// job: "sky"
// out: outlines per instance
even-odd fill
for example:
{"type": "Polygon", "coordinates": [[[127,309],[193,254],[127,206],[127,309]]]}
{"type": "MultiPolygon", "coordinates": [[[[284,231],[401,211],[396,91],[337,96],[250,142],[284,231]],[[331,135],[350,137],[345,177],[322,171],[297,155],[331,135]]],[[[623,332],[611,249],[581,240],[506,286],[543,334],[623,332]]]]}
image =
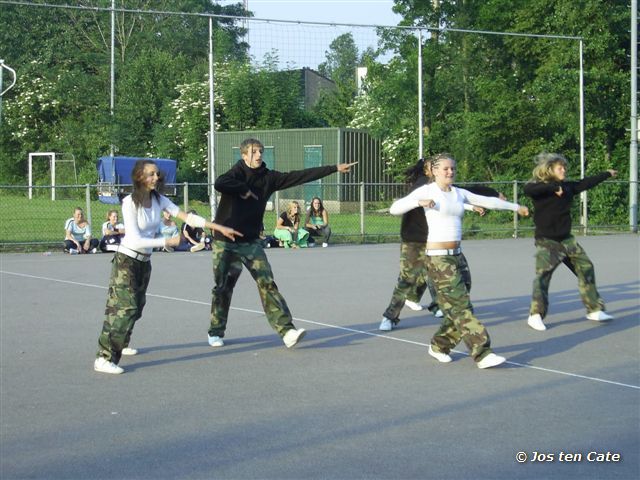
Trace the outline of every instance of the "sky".
{"type": "Polygon", "coordinates": [[[392,12],[393,0],[248,0],[248,9],[254,13],[254,17],[260,18],[317,22],[329,22],[355,24],[397,25],[401,17],[392,12]]]}
{"type": "MultiPolygon", "coordinates": [[[[368,47],[375,47],[377,39],[374,28],[346,27],[328,27],[268,22],[250,22],[248,40],[251,46],[250,52],[257,64],[264,60],[266,53],[275,49],[281,66],[287,65],[295,68],[306,67],[315,68],[326,59],[326,53],[332,40],[344,33],[351,33],[360,53],[368,47]]],[[[317,22],[360,25],[374,25],[395,26],[401,20],[400,16],[392,12],[393,0],[248,0],[248,10],[253,12],[255,19],[283,20],[305,22],[317,22]]],[[[220,1],[223,5],[243,2],[242,0],[220,1]]]]}

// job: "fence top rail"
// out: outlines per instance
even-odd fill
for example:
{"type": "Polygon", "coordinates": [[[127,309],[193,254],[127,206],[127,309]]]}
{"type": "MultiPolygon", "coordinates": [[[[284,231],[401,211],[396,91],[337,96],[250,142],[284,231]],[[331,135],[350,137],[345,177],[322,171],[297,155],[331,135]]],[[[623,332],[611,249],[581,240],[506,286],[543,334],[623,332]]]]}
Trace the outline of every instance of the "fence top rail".
{"type": "Polygon", "coordinates": [[[584,40],[584,37],[578,36],[538,34],[515,32],[502,32],[478,30],[460,29],[441,27],[419,26],[377,25],[349,23],[334,23],[288,20],[235,16],[206,13],[153,10],[148,10],[102,7],[82,5],[60,5],[45,3],[35,3],[13,0],[0,0],[0,4],[35,7],[43,7],[105,12],[111,12],[158,15],[174,15],[209,18],[221,18],[242,21],[261,21],[271,23],[282,23],[306,25],[352,27],[385,28],[412,31],[420,31],[424,30],[443,33],[448,32],[471,33],[488,35],[507,36],[569,40],[584,40]]]}
{"type": "MultiPolygon", "coordinates": [[[[106,186],[100,183],[93,184],[76,184],[54,185],[4,185],[0,184],[0,189],[49,189],[53,188],[57,189],[72,188],[98,188],[106,186]]],[[[333,186],[347,187],[348,186],[385,186],[404,187],[407,183],[399,182],[331,182],[323,181],[322,185],[326,187],[333,186]]],[[[493,181],[466,181],[456,182],[457,186],[474,185],[519,185],[528,183],[531,180],[497,180],[493,181]]],[[[214,185],[206,182],[181,182],[177,183],[166,183],[165,187],[204,186],[214,185]]],[[[606,183],[613,184],[639,184],[640,180],[614,179],[608,179],[606,183]]],[[[109,187],[132,187],[132,184],[109,184],[109,187]]],[[[290,188],[298,188],[303,186],[313,184],[305,184],[290,188]]]]}

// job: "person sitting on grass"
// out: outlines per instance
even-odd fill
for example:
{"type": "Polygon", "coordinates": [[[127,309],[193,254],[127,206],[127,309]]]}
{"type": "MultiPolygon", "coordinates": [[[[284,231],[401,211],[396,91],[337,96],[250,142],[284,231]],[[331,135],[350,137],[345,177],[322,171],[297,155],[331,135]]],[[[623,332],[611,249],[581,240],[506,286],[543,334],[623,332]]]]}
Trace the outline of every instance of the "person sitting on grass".
{"type": "Polygon", "coordinates": [[[75,207],[73,217],[68,219],[65,223],[65,229],[64,252],[72,254],[96,253],[99,244],[98,240],[92,237],[89,222],[85,219],[82,207],[75,207]]]}
{"type": "Polygon", "coordinates": [[[315,237],[321,238],[322,247],[328,247],[328,243],[331,236],[331,230],[328,219],[328,213],[324,207],[322,201],[319,197],[314,197],[311,202],[311,205],[307,213],[305,226],[308,231],[310,236],[309,241],[309,245],[315,244],[315,237]]]}
{"type": "Polygon", "coordinates": [[[282,244],[286,248],[296,248],[300,247],[305,248],[308,246],[308,240],[309,232],[300,226],[300,207],[298,201],[291,201],[288,206],[287,211],[283,212],[277,220],[274,235],[282,244]]]}
{"type": "MultiPolygon", "coordinates": [[[[186,250],[187,248],[193,253],[204,249],[211,250],[211,237],[207,235],[204,229],[190,226],[186,223],[182,224],[183,248],[179,250],[186,250]]],[[[197,215],[197,211],[192,209],[187,212],[196,215],[197,215]]]]}
{"type": "Polygon", "coordinates": [[[115,250],[115,246],[119,245],[125,232],[123,223],[119,223],[118,210],[109,210],[107,217],[107,221],[102,224],[102,233],[103,237],[100,241],[100,250],[105,253],[115,250]]]}

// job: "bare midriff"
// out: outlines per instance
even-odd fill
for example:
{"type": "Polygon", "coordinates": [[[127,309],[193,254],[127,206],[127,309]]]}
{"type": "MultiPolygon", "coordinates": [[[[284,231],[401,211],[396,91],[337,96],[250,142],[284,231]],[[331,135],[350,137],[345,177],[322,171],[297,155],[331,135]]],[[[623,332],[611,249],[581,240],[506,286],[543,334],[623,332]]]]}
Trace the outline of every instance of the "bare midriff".
{"type": "Polygon", "coordinates": [[[427,245],[427,249],[454,249],[459,247],[461,242],[457,241],[448,241],[446,242],[428,242],[427,245]]]}

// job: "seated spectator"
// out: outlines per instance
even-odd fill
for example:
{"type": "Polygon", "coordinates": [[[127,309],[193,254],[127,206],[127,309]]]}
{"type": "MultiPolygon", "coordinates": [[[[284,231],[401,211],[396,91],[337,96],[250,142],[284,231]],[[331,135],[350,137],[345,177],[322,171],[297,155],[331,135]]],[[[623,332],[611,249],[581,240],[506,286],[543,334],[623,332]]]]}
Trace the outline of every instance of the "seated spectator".
{"type": "Polygon", "coordinates": [[[310,246],[315,245],[315,237],[321,239],[322,247],[327,247],[331,234],[331,229],[328,220],[328,213],[325,209],[321,200],[319,197],[314,197],[311,202],[311,205],[307,213],[305,225],[310,234],[309,243],[310,246]]]}
{"type": "Polygon", "coordinates": [[[64,251],[71,254],[96,253],[99,242],[96,238],[92,238],[90,226],[88,222],[84,217],[83,208],[76,207],[72,218],[68,219],[65,223],[65,230],[64,251]]]}
{"type": "Polygon", "coordinates": [[[264,223],[261,228],[260,236],[259,237],[262,244],[263,248],[278,248],[280,245],[278,239],[271,235],[267,235],[265,232],[264,225],[264,223]]]}
{"type": "Polygon", "coordinates": [[[293,201],[289,203],[287,211],[282,213],[278,218],[274,233],[274,235],[280,242],[284,248],[296,248],[300,247],[304,248],[308,246],[308,240],[309,232],[300,226],[299,202],[293,201]]]}
{"type": "Polygon", "coordinates": [[[123,224],[118,222],[119,219],[117,210],[110,210],[107,215],[107,221],[102,224],[102,238],[99,245],[101,251],[107,253],[107,252],[116,250],[116,246],[120,244],[125,232],[123,224]]]}
{"type": "MultiPolygon", "coordinates": [[[[181,248],[176,248],[176,250],[186,250],[187,248],[192,252],[196,252],[204,249],[211,250],[211,245],[212,237],[206,234],[204,229],[190,226],[185,223],[182,226],[182,230],[183,242],[181,242],[181,248]]],[[[197,215],[196,211],[192,209],[187,212],[197,215]]]]}
{"type": "MultiPolygon", "coordinates": [[[[162,237],[166,239],[175,237],[181,235],[178,228],[170,213],[166,210],[162,210],[163,217],[159,226],[158,231],[157,237],[162,237]]],[[[160,250],[167,252],[173,252],[174,248],[166,246],[160,250]]]]}

